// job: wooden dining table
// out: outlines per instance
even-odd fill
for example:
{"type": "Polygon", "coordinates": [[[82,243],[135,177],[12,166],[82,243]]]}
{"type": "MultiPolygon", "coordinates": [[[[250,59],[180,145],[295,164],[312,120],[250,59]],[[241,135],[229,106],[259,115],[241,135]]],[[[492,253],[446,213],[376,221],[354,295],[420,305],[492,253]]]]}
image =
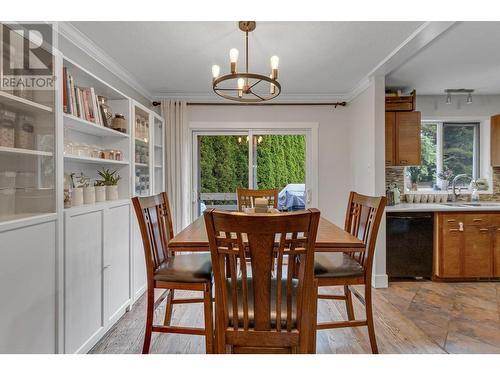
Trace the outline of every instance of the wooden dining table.
{"type": "MultiPolygon", "coordinates": [[[[316,252],[333,252],[332,256],[337,257],[342,257],[342,253],[349,252],[357,252],[365,250],[365,244],[355,236],[352,235],[321,216],[318,228],[315,249],[316,252]]],[[[203,214],[192,223],[172,238],[169,242],[169,250],[176,252],[205,252],[209,251],[209,244],[203,214]]],[[[315,353],[316,332],[315,325],[316,320],[311,320],[311,326],[304,328],[304,334],[309,337],[309,353],[315,353]]],[[[317,302],[317,298],[309,305],[311,309],[315,308],[317,302]]]]}
{"type": "MultiPolygon", "coordinates": [[[[318,228],[315,250],[317,252],[356,252],[363,251],[365,245],[362,241],[321,216],[318,228]]],[[[200,216],[192,223],[172,238],[169,242],[169,249],[175,252],[186,252],[209,251],[209,246],[207,233],[203,216],[200,216]]]]}

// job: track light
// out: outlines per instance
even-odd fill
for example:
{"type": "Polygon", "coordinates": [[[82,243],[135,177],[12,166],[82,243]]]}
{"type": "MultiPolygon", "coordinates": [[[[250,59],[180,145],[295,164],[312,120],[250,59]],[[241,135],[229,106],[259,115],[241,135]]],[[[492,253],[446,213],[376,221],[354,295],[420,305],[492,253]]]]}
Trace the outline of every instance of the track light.
{"type": "Polygon", "coordinates": [[[446,94],[446,104],[451,104],[451,94],[463,95],[467,94],[466,104],[471,104],[472,102],[472,93],[475,91],[472,89],[468,89],[462,88],[460,89],[445,89],[444,91],[446,94]]]}

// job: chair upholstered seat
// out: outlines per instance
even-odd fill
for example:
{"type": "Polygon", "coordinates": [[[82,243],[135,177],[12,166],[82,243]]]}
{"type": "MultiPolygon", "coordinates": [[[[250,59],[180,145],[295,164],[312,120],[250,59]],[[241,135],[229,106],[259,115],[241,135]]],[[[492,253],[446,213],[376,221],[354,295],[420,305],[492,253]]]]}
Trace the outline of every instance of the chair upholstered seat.
{"type": "Polygon", "coordinates": [[[188,254],[176,255],[165,260],[155,272],[153,277],[155,281],[174,282],[190,282],[197,283],[211,281],[212,275],[212,268],[211,257],[209,253],[196,253],[194,254],[188,254]]]}
{"type": "MultiPolygon", "coordinates": [[[[247,280],[248,288],[248,320],[249,328],[254,328],[254,299],[252,278],[250,276],[247,280]]],[[[291,298],[292,306],[292,313],[291,328],[293,329],[297,328],[297,319],[296,315],[297,307],[298,283],[298,279],[293,279],[292,282],[291,298]]],[[[286,330],[287,293],[286,291],[287,279],[283,278],[281,285],[281,328],[286,330]]],[[[271,313],[271,328],[276,329],[276,296],[277,280],[273,277],[271,280],[271,313]]],[[[237,297],[238,307],[238,326],[243,328],[243,295],[242,280],[238,279],[237,297]]],[[[229,321],[229,325],[233,326],[232,293],[232,283],[229,278],[227,281],[227,304],[229,321]]]]}
{"type": "Polygon", "coordinates": [[[348,255],[343,253],[341,258],[338,254],[320,253],[316,253],[315,256],[314,272],[316,278],[334,278],[357,277],[364,275],[364,269],[358,262],[348,255]]]}

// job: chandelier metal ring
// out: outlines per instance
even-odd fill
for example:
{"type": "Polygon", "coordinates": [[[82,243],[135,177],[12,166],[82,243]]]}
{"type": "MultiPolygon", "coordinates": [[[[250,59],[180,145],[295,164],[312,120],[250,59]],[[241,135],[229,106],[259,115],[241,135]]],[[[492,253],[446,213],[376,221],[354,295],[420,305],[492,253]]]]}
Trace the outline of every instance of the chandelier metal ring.
{"type": "Polygon", "coordinates": [[[213,89],[215,93],[223,98],[230,100],[235,100],[235,101],[251,103],[266,101],[274,98],[279,95],[281,91],[281,84],[276,80],[264,75],[252,73],[237,73],[235,74],[229,74],[221,76],[214,80],[213,81],[213,89]],[[252,95],[255,97],[241,97],[224,94],[224,92],[232,92],[236,93],[241,90],[236,87],[232,88],[219,87],[220,83],[233,80],[236,81],[240,78],[257,80],[253,83],[243,92],[248,95],[252,95]],[[269,94],[263,95],[259,93],[252,92],[252,88],[256,86],[263,81],[264,81],[275,86],[275,90],[274,94],[269,94]]]}

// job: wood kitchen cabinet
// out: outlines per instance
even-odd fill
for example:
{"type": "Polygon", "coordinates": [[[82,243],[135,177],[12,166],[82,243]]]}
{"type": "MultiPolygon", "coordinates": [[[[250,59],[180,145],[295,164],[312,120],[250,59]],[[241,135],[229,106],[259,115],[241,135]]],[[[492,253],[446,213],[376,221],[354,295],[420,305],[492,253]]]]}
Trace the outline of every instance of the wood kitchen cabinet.
{"type": "Polygon", "coordinates": [[[491,165],[494,167],[500,167],[500,114],[491,117],[491,165]]]}
{"type": "Polygon", "coordinates": [[[445,279],[449,278],[456,279],[481,278],[500,277],[500,213],[484,213],[468,212],[466,213],[437,213],[435,223],[435,254],[434,273],[436,277],[445,279]]]}
{"type": "Polygon", "coordinates": [[[405,166],[420,165],[421,161],[421,142],[420,138],[421,122],[421,112],[385,112],[385,137],[386,165],[399,166],[405,166]]]}

